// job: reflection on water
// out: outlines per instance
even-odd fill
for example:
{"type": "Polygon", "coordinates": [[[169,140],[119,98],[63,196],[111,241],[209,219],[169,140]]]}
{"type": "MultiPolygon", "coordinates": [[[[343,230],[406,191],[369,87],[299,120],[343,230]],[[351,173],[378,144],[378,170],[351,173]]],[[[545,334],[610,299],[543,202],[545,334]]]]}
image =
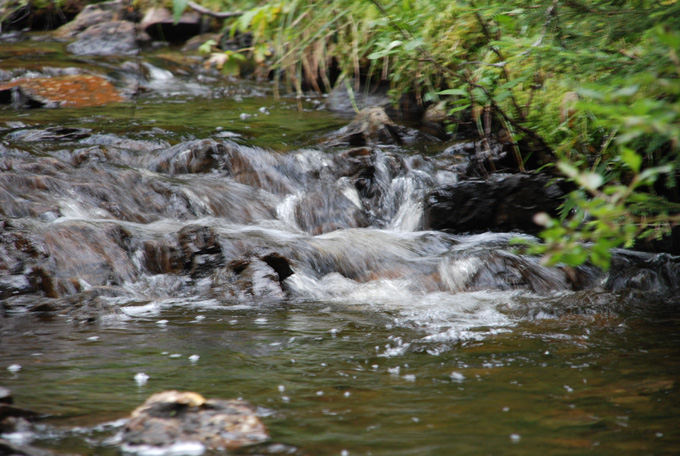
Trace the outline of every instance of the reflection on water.
{"type": "MultiPolygon", "coordinates": [[[[40,316],[21,314],[3,319],[1,346],[3,365],[20,364],[20,372],[0,371],[2,383],[13,390],[18,404],[52,415],[40,425],[45,434],[36,436],[38,444],[88,453],[114,451],[104,443],[116,426],[94,426],[123,418],[152,393],[167,389],[196,390],[209,397],[245,398],[258,406],[275,442],[298,446],[306,454],[381,454],[385,455],[475,453],[531,454],[595,451],[599,454],[673,453],[680,449],[677,419],[680,404],[677,360],[680,335],[678,319],[669,318],[663,303],[647,303],[647,317],[610,313],[570,313],[548,319],[524,317],[522,310],[507,311],[512,296],[461,295],[458,319],[469,313],[470,334],[460,338],[442,337],[435,327],[446,318],[427,309],[390,309],[381,304],[348,305],[331,302],[302,302],[266,307],[207,302],[142,303],[124,308],[93,326],[75,324],[56,316],[39,322],[40,316]],[[496,310],[506,321],[478,315],[496,310]],[[146,384],[136,381],[139,372],[149,376],[146,384]],[[484,336],[472,337],[476,329],[484,336]]],[[[525,305],[536,297],[522,296],[525,305]]]]}

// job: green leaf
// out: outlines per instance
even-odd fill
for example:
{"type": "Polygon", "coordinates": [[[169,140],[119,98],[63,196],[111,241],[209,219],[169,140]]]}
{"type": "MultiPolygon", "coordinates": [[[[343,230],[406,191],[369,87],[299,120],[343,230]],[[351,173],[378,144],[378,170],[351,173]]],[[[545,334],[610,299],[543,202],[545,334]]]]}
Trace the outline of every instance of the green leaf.
{"type": "Polygon", "coordinates": [[[456,107],[449,110],[448,113],[450,115],[460,111],[462,111],[466,109],[469,109],[471,105],[470,104],[466,104],[466,105],[456,107]]]}
{"type": "Polygon", "coordinates": [[[174,23],[177,24],[180,18],[186,9],[186,8],[188,4],[188,0],[173,0],[173,15],[174,23]]]}
{"type": "Polygon", "coordinates": [[[581,174],[577,176],[576,181],[585,188],[589,190],[595,190],[601,186],[604,182],[603,176],[597,173],[587,172],[581,174]]]}
{"type": "Polygon", "coordinates": [[[640,167],[642,163],[642,157],[633,150],[626,147],[622,147],[620,156],[623,162],[632,170],[636,173],[640,172],[640,167]]]}
{"type": "Polygon", "coordinates": [[[212,47],[218,44],[217,43],[214,39],[209,39],[201,45],[200,45],[198,49],[200,53],[204,54],[208,54],[212,51],[212,47]]]}
{"type": "Polygon", "coordinates": [[[442,91],[438,92],[437,91],[438,95],[457,95],[467,97],[469,93],[465,90],[461,89],[447,89],[442,91]]]}

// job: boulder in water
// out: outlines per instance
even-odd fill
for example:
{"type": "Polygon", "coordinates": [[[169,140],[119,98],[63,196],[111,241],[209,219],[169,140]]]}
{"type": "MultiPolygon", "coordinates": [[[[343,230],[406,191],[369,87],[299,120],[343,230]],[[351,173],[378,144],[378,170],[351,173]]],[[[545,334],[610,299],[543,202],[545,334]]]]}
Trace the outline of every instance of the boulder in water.
{"type": "Polygon", "coordinates": [[[368,144],[375,143],[391,145],[399,145],[419,141],[437,141],[437,138],[423,133],[417,130],[408,128],[394,123],[383,108],[379,106],[373,106],[361,110],[349,124],[338,131],[329,138],[328,143],[329,146],[341,145],[358,146],[364,146],[368,144]]]}
{"type": "Polygon", "coordinates": [[[122,440],[125,444],[134,446],[147,445],[158,447],[166,447],[179,443],[198,443],[210,450],[228,450],[265,441],[268,437],[265,427],[256,414],[256,409],[244,401],[238,400],[206,399],[195,392],[165,391],[151,396],[141,406],[134,410],[122,433],[122,440]]]}
{"type": "Polygon", "coordinates": [[[424,212],[425,228],[457,233],[475,233],[489,231],[503,232],[516,231],[533,234],[539,231],[540,227],[534,223],[533,218],[536,213],[543,212],[555,215],[565,193],[549,176],[538,174],[495,174],[485,180],[473,179],[435,188],[426,195],[424,212]]]}
{"type": "Polygon", "coordinates": [[[4,84],[0,84],[0,104],[10,104],[15,108],[44,108],[67,107],[84,107],[95,106],[124,101],[123,97],[108,80],[100,76],[94,75],[68,75],[43,78],[23,78],[4,84]]]}
{"type": "Polygon", "coordinates": [[[664,253],[654,255],[642,252],[626,251],[618,251],[612,256],[611,268],[603,288],[609,291],[617,291],[625,289],[635,289],[643,291],[665,293],[680,290],[680,256],[675,256],[664,253]]]}
{"type": "Polygon", "coordinates": [[[134,23],[127,21],[108,21],[110,22],[99,23],[90,27],[76,35],[77,40],[66,47],[67,51],[76,55],[135,55],[139,50],[141,45],[149,41],[149,37],[144,33],[137,30],[134,23]]]}

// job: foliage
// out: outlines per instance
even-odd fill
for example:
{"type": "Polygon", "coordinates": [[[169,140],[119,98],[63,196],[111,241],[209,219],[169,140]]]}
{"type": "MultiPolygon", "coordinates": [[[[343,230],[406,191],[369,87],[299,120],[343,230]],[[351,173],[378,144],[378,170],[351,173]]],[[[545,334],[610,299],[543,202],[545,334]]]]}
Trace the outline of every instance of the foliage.
{"type": "MultiPolygon", "coordinates": [[[[332,88],[331,68],[338,68],[340,81],[362,81],[389,83],[395,98],[408,91],[424,103],[446,100],[452,131],[460,121],[474,122],[482,138],[489,139],[504,132],[514,147],[518,170],[522,170],[536,151],[553,151],[558,163],[535,161],[535,166],[551,166],[579,187],[565,200],[560,221],[539,216],[546,228],[542,236],[545,242],[534,249],[546,255],[547,261],[579,264],[587,260],[607,268],[612,247],[635,245],[636,240],[665,235],[680,219],[678,201],[670,201],[678,171],[680,127],[680,33],[680,3],[676,0],[605,0],[594,2],[575,0],[498,1],[402,0],[282,0],[253,6],[240,17],[225,24],[232,34],[252,32],[253,44],[236,54],[250,58],[300,93],[305,85],[321,92],[332,88]]],[[[224,62],[235,59],[233,51],[224,62]]]]}

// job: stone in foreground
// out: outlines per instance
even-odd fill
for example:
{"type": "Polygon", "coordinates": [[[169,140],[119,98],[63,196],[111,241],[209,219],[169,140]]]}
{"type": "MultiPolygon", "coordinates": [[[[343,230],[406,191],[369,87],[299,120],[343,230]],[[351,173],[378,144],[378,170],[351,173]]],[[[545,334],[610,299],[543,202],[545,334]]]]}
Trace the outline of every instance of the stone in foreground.
{"type": "Polygon", "coordinates": [[[133,411],[130,419],[123,431],[122,442],[127,445],[148,445],[162,447],[183,443],[200,443],[210,450],[232,449],[265,441],[268,437],[264,425],[256,415],[255,408],[243,401],[238,400],[206,399],[197,393],[191,392],[165,391],[151,396],[139,407],[133,411]]]}

